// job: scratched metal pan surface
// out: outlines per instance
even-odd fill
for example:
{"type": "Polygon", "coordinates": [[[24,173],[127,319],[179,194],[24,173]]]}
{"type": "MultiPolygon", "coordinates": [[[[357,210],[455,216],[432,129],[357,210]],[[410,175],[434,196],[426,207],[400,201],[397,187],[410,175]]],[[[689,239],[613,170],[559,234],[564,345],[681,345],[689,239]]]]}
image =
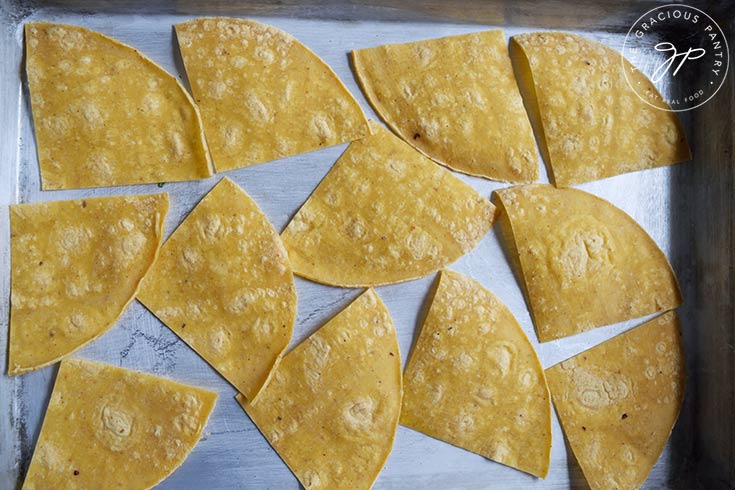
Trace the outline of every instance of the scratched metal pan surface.
{"type": "MultiPolygon", "coordinates": [[[[656,4],[626,2],[595,4],[587,0],[538,4],[531,2],[381,2],[369,6],[356,2],[320,4],[255,2],[239,6],[223,2],[115,2],[75,1],[53,4],[1,0],[0,78],[0,236],[0,317],[3,323],[0,336],[0,489],[19,487],[29,464],[58,366],[54,366],[13,378],[5,376],[9,293],[9,234],[6,204],[134,193],[170,192],[172,205],[165,227],[169,234],[192,207],[222,176],[197,182],[70,191],[41,192],[27,85],[22,68],[22,26],[26,21],[39,20],[76,24],[96,30],[132,45],[183,80],[184,72],[172,33],[172,25],[197,16],[222,15],[246,17],[268,23],[289,32],[312,49],[334,69],[371,117],[376,117],[357,85],[346,56],[352,49],[494,28],[504,28],[506,36],[537,29],[563,29],[578,32],[618,49],[633,20],[656,4]]],[[[733,488],[733,405],[735,358],[733,351],[733,187],[732,152],[733,82],[731,76],[716,99],[696,111],[682,114],[695,154],[695,162],[620,176],[579,186],[616,204],[636,219],[669,257],[679,276],[687,304],[680,310],[687,349],[689,385],[683,412],[667,447],[647,481],[646,488],[733,488]]],[[[160,489],[299,489],[299,484],[235,401],[233,388],[136,301],[109,332],[76,355],[216,390],[221,395],[202,439],[182,466],[161,485],[160,489]]],[[[554,415],[551,469],[546,480],[534,478],[400,426],[391,456],[375,485],[376,489],[449,489],[586,488],[581,472],[566,446],[558,421],[554,415]]],[[[574,337],[539,345],[524,299],[502,250],[497,228],[492,230],[477,248],[450,267],[473,277],[498,295],[514,313],[547,367],[640,323],[643,319],[594,330],[574,337]]],[[[343,145],[226,173],[256,200],[277,229],[281,230],[344,150],[343,145]]],[[[299,307],[293,344],[302,340],[359,294],[359,290],[327,287],[296,278],[299,307]]],[[[390,310],[398,332],[402,359],[405,363],[434,274],[416,281],[376,288],[390,310]]],[[[486,197],[503,184],[457,174],[486,197]]]]}

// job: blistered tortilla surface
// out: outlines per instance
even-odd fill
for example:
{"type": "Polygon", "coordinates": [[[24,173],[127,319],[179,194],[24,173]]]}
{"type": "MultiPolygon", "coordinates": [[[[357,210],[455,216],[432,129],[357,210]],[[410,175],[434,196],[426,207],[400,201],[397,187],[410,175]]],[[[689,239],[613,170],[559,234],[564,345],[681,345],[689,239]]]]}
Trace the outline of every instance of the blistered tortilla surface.
{"type": "Polygon", "coordinates": [[[475,247],[492,226],[495,208],[485,197],[416,151],[380,125],[371,122],[373,134],[351,144],[292,220],[282,234],[295,273],[317,282],[348,287],[378,285],[414,279],[433,272],[454,261],[475,247]]]}
{"type": "Polygon", "coordinates": [[[135,295],[142,279],[156,258],[162,238],[164,222],[169,203],[167,194],[95,198],[14,205],[10,206],[11,236],[11,304],[8,372],[12,375],[40,368],[55,362],[97,338],[111,327],[135,295]]]}
{"type": "Polygon", "coordinates": [[[643,484],[664,448],[679,413],[685,389],[685,373],[683,347],[676,312],[669,312],[642,325],[577,355],[546,370],[547,377],[554,404],[568,441],[590,487],[594,490],[639,488],[643,484]]]}
{"type": "Polygon", "coordinates": [[[328,65],[305,46],[288,34],[271,26],[254,21],[228,18],[203,18],[175,25],[177,38],[192,91],[201,110],[207,137],[217,170],[222,171],[248,166],[354,140],[369,134],[367,120],[358,103],[328,65]]]}
{"type": "Polygon", "coordinates": [[[550,185],[530,185],[503,189],[496,192],[502,205],[500,222],[509,217],[510,228],[502,228],[512,256],[519,260],[522,283],[539,338],[543,342],[579,333],[593,328],[672,309],[681,304],[682,300],[676,277],[665,255],[645,231],[628,215],[610,203],[593,195],[577,189],[557,189],[550,185]]]}
{"type": "Polygon", "coordinates": [[[68,189],[133,184],[192,180],[211,177],[212,170],[198,111],[192,100],[177,80],[135,49],[94,31],[71,25],[34,22],[26,24],[26,71],[28,79],[43,189],[68,189]]]}
{"type": "Polygon", "coordinates": [[[70,489],[145,489],[154,487],[181,465],[199,440],[217,397],[215,393],[145,374],[109,365],[75,359],[66,359],[61,364],[29,469],[23,486],[23,490],[70,489]]]}
{"type": "Polygon", "coordinates": [[[511,38],[511,52],[522,92],[541,147],[555,184],[564,187],[629,172],[668,165],[692,159],[682,124],[650,80],[614,50],[601,44],[574,34],[559,32],[537,32],[516,35],[511,38]],[[626,79],[625,71],[639,92],[646,92],[649,104],[639,97],[626,79]]]}
{"type": "Polygon", "coordinates": [[[401,402],[401,363],[395,330],[387,310],[375,292],[369,289],[282,359],[269,382],[254,403],[250,404],[240,396],[238,400],[272,446],[307,490],[327,489],[364,490],[371,488],[391,450],[397,427],[401,402]]]}
{"type": "Polygon", "coordinates": [[[242,393],[252,399],[264,384],[273,366],[290,341],[296,310],[296,295],[291,268],[279,236],[255,202],[231,180],[224,178],[209,192],[184,220],[162,247],[159,259],[143,282],[138,299],[242,393]]]}
{"type": "Polygon", "coordinates": [[[472,279],[457,272],[443,270],[429,310],[404,375],[404,391],[401,424],[501,463],[544,478],[548,472],[551,444],[551,422],[550,399],[543,370],[533,347],[508,308],[490,292],[472,279]]]}
{"type": "Polygon", "coordinates": [[[379,115],[400,137],[437,162],[458,171],[491,179],[518,183],[536,181],[538,177],[538,158],[531,126],[514,75],[503,31],[495,30],[401,44],[387,45],[352,52],[356,75],[368,99],[379,115]]]}

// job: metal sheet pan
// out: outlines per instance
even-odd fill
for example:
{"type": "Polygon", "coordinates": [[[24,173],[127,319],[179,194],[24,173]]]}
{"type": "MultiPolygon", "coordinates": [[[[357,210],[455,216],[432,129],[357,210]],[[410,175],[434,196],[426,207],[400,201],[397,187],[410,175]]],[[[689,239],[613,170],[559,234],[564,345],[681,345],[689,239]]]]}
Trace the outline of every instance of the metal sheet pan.
{"type": "MultiPolygon", "coordinates": [[[[219,0],[161,2],[84,0],[46,3],[0,0],[0,205],[0,332],[0,488],[16,488],[28,467],[57,366],[13,378],[5,376],[9,296],[9,253],[7,204],[103,195],[159,192],[155,185],[69,191],[41,192],[28,95],[22,68],[22,24],[30,19],[72,23],[98,30],[137,48],[177,76],[185,76],[172,34],[172,24],[201,15],[227,15],[253,18],[285,29],[311,48],[336,70],[370,116],[376,117],[355,83],[346,54],[351,49],[500,27],[509,35],[540,28],[574,30],[618,49],[633,20],[658,3],[570,1],[535,2],[487,1],[372,2],[257,2],[238,4],[219,0]]],[[[670,441],[646,483],[646,488],[735,488],[735,337],[733,241],[735,231],[733,150],[734,86],[732,72],[715,100],[683,116],[695,155],[694,162],[616,177],[579,186],[620,206],[642,225],[670,258],[679,276],[687,304],[680,309],[688,357],[689,388],[683,411],[670,441]]],[[[100,339],[79,352],[78,356],[160,375],[217,390],[221,395],[203,438],[185,463],[158,488],[277,489],[298,488],[298,483],[234,400],[234,389],[138,303],[133,303],[114,327],[100,339]]],[[[400,426],[394,449],[374,488],[383,489],[586,488],[585,483],[554,416],[551,470],[547,479],[539,480],[400,426]]],[[[259,203],[276,228],[282,229],[344,149],[343,145],[227,173],[259,203]]],[[[503,254],[497,230],[492,230],[478,248],[451,266],[485,284],[509,306],[536,348],[545,367],[643,322],[643,318],[539,346],[522,294],[503,254]]],[[[299,310],[293,343],[299,342],[352,300],[360,291],[327,287],[298,279],[299,310]]],[[[377,288],[396,324],[404,363],[433,275],[413,282],[377,288]]],[[[164,185],[173,203],[165,228],[169,234],[191,208],[222,176],[197,182],[164,185]]],[[[732,36],[735,24],[733,3],[699,3],[732,36]]],[[[503,184],[457,175],[486,196],[503,184]]]]}

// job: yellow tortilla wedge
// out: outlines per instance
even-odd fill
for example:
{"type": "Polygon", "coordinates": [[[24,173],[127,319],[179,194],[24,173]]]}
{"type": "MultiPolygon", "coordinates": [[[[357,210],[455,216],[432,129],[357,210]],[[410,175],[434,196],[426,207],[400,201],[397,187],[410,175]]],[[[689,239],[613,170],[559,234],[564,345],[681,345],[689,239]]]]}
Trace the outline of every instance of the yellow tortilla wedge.
{"type": "Polygon", "coordinates": [[[175,25],[177,38],[194,97],[201,110],[208,141],[218,172],[244,167],[358,139],[370,133],[367,121],[358,103],[332,70],[315,54],[290,35],[271,26],[252,21],[232,18],[202,18],[175,25]]]}
{"type": "Polygon", "coordinates": [[[679,413],[685,389],[684,355],[676,313],[672,311],[545,370],[556,410],[569,443],[592,490],[623,489],[639,488],[644,482],[664,448],[679,413]]]}
{"type": "Polygon", "coordinates": [[[144,489],[154,487],[180,466],[199,440],[217,398],[215,393],[114,366],[76,359],[66,359],[61,364],[29,469],[23,486],[23,490],[39,490],[69,488],[80,489],[144,489]]]}
{"type": "Polygon", "coordinates": [[[561,32],[537,32],[512,36],[509,49],[523,97],[552,180],[559,188],[634,171],[673,164],[692,158],[681,123],[650,81],[615,50],[580,36],[561,32]],[[627,82],[623,70],[627,70],[634,83],[647,88],[653,107],[642,100],[627,82]]]}
{"type": "Polygon", "coordinates": [[[11,243],[11,299],[8,375],[20,374],[52,364],[102,335],[112,326],[136,294],[142,279],[157,257],[169,203],[167,194],[111,197],[10,205],[11,243]]]}
{"type": "Polygon", "coordinates": [[[538,181],[538,157],[531,126],[516,83],[503,31],[495,30],[394,45],[387,45],[352,51],[355,72],[366,96],[381,118],[403,139],[436,162],[461,172],[491,179],[518,183],[538,181]]]}
{"type": "Polygon", "coordinates": [[[475,247],[492,226],[495,208],[489,201],[463,182],[439,167],[378,124],[371,123],[373,134],[351,144],[281,234],[295,273],[309,279],[326,284],[350,287],[379,285],[415,279],[444,267],[475,247]]]}
{"type": "Polygon", "coordinates": [[[201,179],[212,176],[212,169],[197,109],[192,100],[176,79],[135,49],[94,31],[71,25],[34,22],[25,24],[26,44],[26,71],[28,79],[43,189],[66,189],[201,179]]]}
{"type": "Polygon", "coordinates": [[[501,226],[511,256],[519,262],[519,281],[523,286],[539,339],[543,342],[579,333],[593,328],[672,309],[682,302],[677,280],[666,257],[646,232],[628,215],[608,202],[584,191],[573,189],[557,189],[550,185],[530,185],[496,190],[501,209],[499,221],[504,224],[509,219],[509,226],[501,226]]]}
{"type": "Polygon", "coordinates": [[[404,392],[400,423],[428,435],[539,477],[546,477],[549,467],[551,440],[551,411],[549,394],[543,370],[534,349],[510,311],[492,293],[470,278],[454,271],[443,270],[427,316],[410,357],[404,376],[404,392]]]}
{"type": "Polygon", "coordinates": [[[248,403],[240,394],[237,399],[262,433],[307,490],[330,489],[358,490],[371,488],[391,451],[397,427],[401,401],[401,362],[395,330],[386,308],[373,290],[367,290],[345,309],[285,356],[275,370],[271,379],[254,403],[248,403]]]}
{"type": "Polygon", "coordinates": [[[143,282],[138,299],[233,385],[250,399],[255,397],[290,340],[296,312],[296,296],[291,269],[279,236],[255,202],[231,180],[224,177],[201,201],[184,220],[162,247],[160,257],[143,282]]]}

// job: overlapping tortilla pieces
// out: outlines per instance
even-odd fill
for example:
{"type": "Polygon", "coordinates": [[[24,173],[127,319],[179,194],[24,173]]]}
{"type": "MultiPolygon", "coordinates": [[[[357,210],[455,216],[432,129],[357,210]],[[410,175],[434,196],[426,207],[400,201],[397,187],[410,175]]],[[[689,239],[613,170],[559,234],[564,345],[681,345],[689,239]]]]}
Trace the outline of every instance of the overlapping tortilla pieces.
{"type": "Polygon", "coordinates": [[[143,282],[138,299],[242,393],[252,400],[266,381],[273,367],[290,341],[296,312],[296,294],[287,254],[277,233],[253,200],[231,180],[224,178],[202,200],[184,220],[162,247],[159,259],[143,282]]]}
{"type": "Polygon", "coordinates": [[[228,18],[203,18],[175,25],[176,34],[187,74],[196,100],[201,110],[208,142],[218,171],[231,170],[354,140],[369,134],[367,120],[358,103],[332,70],[315,54],[290,35],[271,26],[248,20],[228,18]]]}
{"type": "Polygon", "coordinates": [[[356,75],[369,101],[383,120],[404,140],[435,161],[458,171],[491,179],[518,183],[538,181],[538,158],[531,126],[516,83],[503,31],[495,30],[394,45],[387,45],[353,51],[352,56],[356,75]]]}
{"type": "Polygon", "coordinates": [[[192,100],[176,79],[138,51],[99,33],[76,26],[38,22],[25,24],[26,42],[26,66],[42,180],[42,189],[65,189],[202,179],[213,175],[198,111],[192,100]]]}
{"type": "Polygon", "coordinates": [[[573,189],[557,189],[550,185],[528,185],[495,191],[501,206],[499,218],[504,237],[520,278],[539,338],[543,342],[579,333],[593,328],[672,309],[682,302],[677,280],[664,254],[650,237],[630,216],[608,202],[584,191],[573,189]]]}
{"type": "Polygon", "coordinates": [[[436,438],[539,477],[546,477],[549,467],[551,440],[551,425],[550,400],[543,370],[534,349],[510,311],[492,293],[470,278],[454,271],[443,270],[427,316],[406,368],[403,401],[400,423],[436,438]]]}
{"type": "Polygon", "coordinates": [[[391,450],[397,427],[401,401],[401,363],[395,330],[386,308],[373,290],[367,290],[345,309],[285,356],[275,370],[273,376],[254,403],[248,403],[240,394],[238,401],[304,487],[310,490],[326,489],[365,490],[370,488],[381,470],[391,450]]]}
{"type": "Polygon", "coordinates": [[[677,316],[674,312],[669,312],[642,325],[575,356],[546,370],[548,382],[556,409],[566,436],[587,481],[593,490],[640,488],[663,450],[679,413],[685,389],[684,357],[677,316]]]}
{"type": "Polygon", "coordinates": [[[11,300],[8,375],[14,375],[40,368],[55,362],[97,338],[111,327],[135,295],[142,279],[155,260],[162,240],[164,222],[168,209],[168,194],[110,197],[14,205],[10,206],[11,245],[11,300]]]}
{"type": "Polygon", "coordinates": [[[371,123],[373,134],[351,144],[281,234],[295,273],[309,279],[326,284],[351,287],[385,284],[415,279],[444,267],[475,247],[492,226],[495,208],[489,201],[463,182],[439,167],[378,124],[371,123]]]}
{"type": "Polygon", "coordinates": [[[106,489],[116,488],[143,489],[154,487],[181,465],[198,441],[217,398],[216,393],[145,374],[109,365],[75,359],[62,361],[31,463],[23,486],[23,490],[41,490],[57,488],[106,489]]]}
{"type": "Polygon", "coordinates": [[[510,44],[510,51],[523,97],[551,177],[557,186],[563,187],[634,171],[673,164],[692,158],[681,123],[650,81],[615,50],[577,35],[559,32],[538,32],[512,36],[510,44]],[[625,79],[625,70],[637,86],[645,87],[653,107],[640,98],[625,79]]]}

